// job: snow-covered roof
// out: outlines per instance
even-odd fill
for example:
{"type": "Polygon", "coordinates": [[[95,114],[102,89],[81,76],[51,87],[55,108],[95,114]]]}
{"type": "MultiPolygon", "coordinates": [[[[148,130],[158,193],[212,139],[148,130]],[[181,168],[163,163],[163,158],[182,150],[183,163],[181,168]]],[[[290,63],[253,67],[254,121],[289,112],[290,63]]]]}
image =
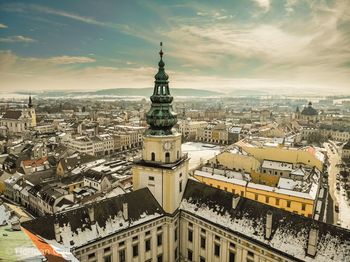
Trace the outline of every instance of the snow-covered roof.
{"type": "Polygon", "coordinates": [[[285,162],[276,161],[268,160],[264,160],[262,164],[262,168],[278,170],[285,171],[291,171],[293,168],[293,164],[285,162]]]}
{"type": "Polygon", "coordinates": [[[233,194],[228,192],[211,187],[200,183],[193,180],[189,180],[185,192],[184,197],[181,203],[180,209],[200,219],[210,223],[220,228],[233,234],[237,234],[241,237],[252,240],[268,248],[293,260],[298,259],[304,261],[347,261],[350,256],[350,231],[345,229],[321,222],[255,201],[241,197],[236,208],[232,209],[232,200],[233,194]],[[316,247],[316,257],[306,256],[306,250],[309,237],[309,233],[312,227],[316,227],[318,231],[318,237],[316,247]],[[272,212],[272,233],[269,239],[265,239],[267,212],[272,212]]]}
{"type": "Polygon", "coordinates": [[[243,186],[246,186],[248,182],[244,180],[233,178],[235,177],[229,177],[217,174],[204,171],[198,170],[197,169],[194,173],[195,176],[199,176],[204,177],[221,181],[232,183],[243,186]]]}
{"type": "Polygon", "coordinates": [[[293,190],[297,184],[298,183],[294,180],[289,178],[280,177],[282,178],[279,179],[278,186],[276,187],[284,189],[293,190]]]}
{"type": "Polygon", "coordinates": [[[152,195],[149,189],[145,188],[133,192],[102,200],[89,205],[61,212],[54,215],[44,217],[40,217],[36,219],[22,223],[22,226],[31,232],[42,237],[46,240],[51,241],[55,240],[54,222],[58,222],[60,229],[60,233],[62,240],[62,244],[67,247],[78,247],[86,244],[99,238],[108,236],[116,233],[120,231],[134,226],[160,217],[164,215],[164,211],[152,195]],[[123,203],[128,203],[128,219],[123,218],[123,203]],[[89,209],[93,210],[94,216],[94,221],[89,214],[89,209]]]}
{"type": "Polygon", "coordinates": [[[300,176],[304,177],[305,175],[305,170],[301,168],[296,168],[298,169],[294,169],[291,173],[291,174],[296,176],[300,176]]]}

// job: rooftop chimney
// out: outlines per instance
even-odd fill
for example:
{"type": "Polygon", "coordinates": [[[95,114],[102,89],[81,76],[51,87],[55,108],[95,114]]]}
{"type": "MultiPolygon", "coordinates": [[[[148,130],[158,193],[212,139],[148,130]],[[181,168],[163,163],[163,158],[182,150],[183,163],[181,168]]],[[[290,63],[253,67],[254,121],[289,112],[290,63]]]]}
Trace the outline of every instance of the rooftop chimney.
{"type": "Polygon", "coordinates": [[[233,194],[232,201],[232,208],[235,209],[236,209],[237,206],[239,202],[240,198],[241,197],[237,194],[235,194],[234,196],[233,194]]]}
{"type": "Polygon", "coordinates": [[[266,215],[266,226],[265,237],[266,239],[270,239],[271,238],[272,228],[272,218],[273,214],[271,210],[268,210],[267,214],[266,215]]]}
{"type": "Polygon", "coordinates": [[[314,257],[316,255],[317,247],[318,234],[319,232],[317,225],[313,224],[310,230],[309,235],[308,243],[307,248],[307,255],[314,257]]]}
{"type": "Polygon", "coordinates": [[[94,223],[95,221],[94,207],[93,206],[89,206],[88,208],[88,212],[89,216],[91,222],[94,223]]]}
{"type": "Polygon", "coordinates": [[[60,234],[61,232],[59,224],[56,220],[54,223],[54,227],[55,239],[57,242],[61,242],[61,238],[60,234]]]}
{"type": "Polygon", "coordinates": [[[123,203],[123,216],[125,220],[128,220],[128,203],[123,203]]]}

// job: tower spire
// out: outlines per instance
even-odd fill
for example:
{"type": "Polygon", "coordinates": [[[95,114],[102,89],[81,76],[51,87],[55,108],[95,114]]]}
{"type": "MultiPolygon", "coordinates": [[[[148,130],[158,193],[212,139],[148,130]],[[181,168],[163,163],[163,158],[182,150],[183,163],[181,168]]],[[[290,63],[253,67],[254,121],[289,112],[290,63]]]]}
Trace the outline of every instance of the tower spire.
{"type": "Polygon", "coordinates": [[[164,43],[160,42],[160,49],[159,53],[160,57],[158,72],[155,76],[155,83],[153,95],[150,98],[152,102],[151,107],[149,111],[146,115],[148,123],[150,127],[146,132],[146,134],[151,135],[168,135],[173,134],[172,127],[176,124],[177,120],[176,114],[173,110],[172,105],[173,98],[170,93],[168,75],[165,71],[165,64],[163,58],[164,53],[162,49],[164,43]]]}
{"type": "Polygon", "coordinates": [[[33,107],[31,94],[29,97],[28,107],[31,108],[33,107]]]}

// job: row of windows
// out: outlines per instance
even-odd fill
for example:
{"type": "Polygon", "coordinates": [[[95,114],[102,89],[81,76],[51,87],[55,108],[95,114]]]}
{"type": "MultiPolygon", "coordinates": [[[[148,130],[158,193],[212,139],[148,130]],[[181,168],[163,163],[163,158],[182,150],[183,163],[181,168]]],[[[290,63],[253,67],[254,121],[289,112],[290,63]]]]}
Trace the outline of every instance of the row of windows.
{"type": "MultiPolygon", "coordinates": [[[[230,191],[234,194],[241,194],[239,195],[244,196],[244,191],[237,190],[237,193],[235,189],[233,189],[230,191]]],[[[228,188],[227,187],[223,187],[223,190],[228,191],[228,188]]],[[[219,185],[216,186],[218,187],[216,188],[221,189],[221,186],[219,185]]],[[[213,184],[212,183],[208,183],[209,185],[213,187],[213,184]]],[[[203,181],[204,184],[208,184],[207,183],[203,181]]]]}
{"type": "MultiPolygon", "coordinates": [[[[243,245],[244,247],[243,249],[247,249],[245,247],[247,247],[251,249],[257,250],[266,256],[279,261],[285,261],[280,257],[275,255],[275,254],[267,252],[258,247],[233,236],[230,234],[215,227],[207,223],[188,214],[184,214],[185,219],[189,219],[195,223],[197,223],[200,230],[201,241],[200,245],[203,249],[207,248],[206,243],[206,229],[202,227],[207,227],[210,231],[214,232],[214,243],[219,247],[214,248],[214,255],[216,251],[216,255],[219,259],[220,255],[220,243],[218,243],[221,239],[219,235],[221,235],[226,238],[229,242],[229,262],[235,261],[235,254],[236,244],[230,241],[236,242],[240,245],[243,245]]],[[[255,255],[253,251],[247,250],[247,255],[246,262],[254,262],[254,257],[255,255]]],[[[193,223],[188,220],[188,231],[193,230],[193,223]]],[[[194,260],[195,261],[206,261],[205,258],[201,259],[201,257],[194,260]]]]}
{"type": "MultiPolygon", "coordinates": [[[[171,153],[167,152],[165,154],[165,162],[168,163],[170,162],[170,154],[171,153]]],[[[151,155],[151,161],[156,161],[156,156],[154,152],[152,152],[151,155]]],[[[177,159],[180,157],[179,152],[178,150],[177,153],[177,159]]]]}
{"type": "MultiPolygon", "coordinates": [[[[220,257],[220,246],[216,244],[215,243],[214,249],[214,253],[216,257],[220,257]]],[[[193,261],[193,251],[190,249],[188,249],[187,256],[187,260],[189,261],[193,261]]],[[[235,252],[234,252],[230,250],[229,253],[229,262],[235,262],[235,252]]],[[[200,256],[199,259],[200,262],[206,262],[206,258],[202,256],[200,256]]],[[[249,257],[248,256],[247,261],[255,261],[249,259],[254,259],[249,257]]]]}
{"type": "MultiPolygon", "coordinates": [[[[124,262],[126,261],[126,249],[124,248],[122,247],[125,247],[125,241],[121,241],[120,243],[119,241],[119,247],[124,249],[119,250],[119,261],[124,262]]],[[[132,256],[135,257],[139,256],[139,244],[137,243],[132,246],[132,256]]],[[[151,250],[151,239],[150,237],[145,240],[145,250],[143,251],[147,252],[151,250]]],[[[163,237],[162,233],[161,233],[157,235],[157,247],[161,246],[163,243],[163,237]]],[[[92,253],[88,255],[89,260],[90,259],[95,258],[96,254],[92,253]]],[[[111,251],[111,247],[104,248],[104,252],[107,253],[111,251]]],[[[108,261],[112,261],[107,259],[111,259],[111,256],[106,256],[105,258],[105,262],[108,261]]],[[[159,255],[157,261],[162,261],[162,255],[159,255]]],[[[139,236],[135,236],[132,240],[137,242],[138,237],[139,236]]],[[[147,234],[145,235],[150,235],[150,231],[149,231],[145,233],[147,234]]]]}
{"type": "MultiPolygon", "coordinates": [[[[244,196],[244,191],[239,191],[239,189],[236,193],[236,190],[234,189],[232,189],[232,193],[234,194],[238,193],[239,194],[242,196],[244,196]]],[[[272,204],[269,196],[265,196],[265,203],[272,204]]],[[[275,199],[275,205],[279,206],[280,204],[280,199],[278,198],[274,198],[274,197],[271,199],[275,199]]],[[[304,211],[306,210],[306,205],[305,203],[301,203],[301,210],[304,211]]],[[[289,200],[287,200],[287,208],[290,208],[291,206],[291,201],[289,200]]],[[[255,201],[258,201],[259,198],[259,194],[255,194],[255,201]]],[[[224,187],[223,190],[228,191],[228,188],[226,187],[224,187]]],[[[221,189],[221,186],[219,185],[216,186],[218,187],[216,188],[221,189]]],[[[208,185],[213,186],[213,184],[211,183],[208,185]]],[[[263,196],[261,195],[260,195],[261,198],[263,196]]],[[[205,182],[202,183],[206,184],[205,182]]]]}
{"type": "MultiPolygon", "coordinates": [[[[269,196],[265,196],[265,203],[271,204],[270,198],[269,196]]],[[[275,205],[279,206],[280,204],[280,199],[278,198],[272,198],[275,199],[275,205]]],[[[305,211],[306,209],[306,205],[305,203],[301,203],[302,209],[302,211],[305,211]]],[[[290,208],[291,206],[291,201],[289,200],[285,201],[287,202],[287,207],[290,208]]],[[[258,201],[259,194],[255,194],[255,200],[258,201]]]]}
{"type": "MultiPolygon", "coordinates": [[[[118,236],[92,246],[86,248],[75,252],[76,256],[77,255],[83,254],[89,252],[89,250],[93,250],[109,243],[115,242],[118,240],[123,239],[129,236],[139,232],[142,232],[148,228],[152,228],[158,224],[157,229],[157,235],[162,234],[162,225],[159,225],[165,221],[165,219],[161,219],[161,220],[151,223],[142,227],[137,228],[133,230],[118,236]]],[[[125,241],[120,241],[118,244],[120,249],[125,247],[125,241]]],[[[138,236],[135,236],[132,238],[133,242],[138,240],[138,236]]],[[[150,234],[150,230],[145,232],[145,236],[151,235],[150,234]]],[[[177,224],[176,220],[175,222],[175,226],[177,224]]]]}

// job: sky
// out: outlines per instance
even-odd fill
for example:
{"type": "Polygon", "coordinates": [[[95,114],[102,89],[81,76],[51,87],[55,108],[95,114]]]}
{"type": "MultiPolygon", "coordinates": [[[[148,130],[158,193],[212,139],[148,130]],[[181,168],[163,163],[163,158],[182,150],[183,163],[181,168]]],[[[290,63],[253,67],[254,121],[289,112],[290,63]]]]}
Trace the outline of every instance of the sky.
{"type": "Polygon", "coordinates": [[[196,88],[233,93],[236,89],[261,90],[276,94],[350,94],[350,0],[234,0],[220,1],[160,0],[156,1],[118,0],[62,0],[58,1],[0,0],[0,91],[80,90],[95,90],[111,88],[131,88],[152,87],[159,59],[159,42],[163,41],[164,59],[172,88],[196,88]]]}

